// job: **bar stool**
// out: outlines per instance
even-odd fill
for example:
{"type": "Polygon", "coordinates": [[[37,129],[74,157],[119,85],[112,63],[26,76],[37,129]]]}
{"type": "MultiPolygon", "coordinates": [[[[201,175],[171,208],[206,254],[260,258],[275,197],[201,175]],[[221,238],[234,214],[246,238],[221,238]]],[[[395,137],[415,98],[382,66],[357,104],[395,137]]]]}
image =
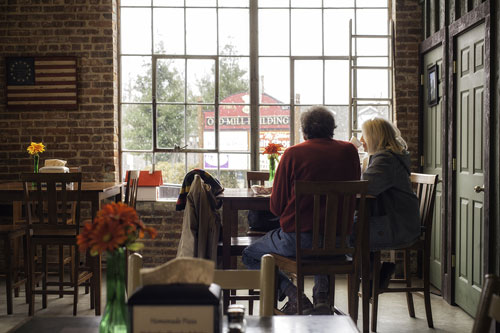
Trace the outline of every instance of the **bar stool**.
{"type": "Polygon", "coordinates": [[[3,242],[4,246],[4,254],[6,283],[7,305],[7,314],[13,314],[13,299],[12,292],[24,284],[26,289],[26,302],[28,302],[28,288],[29,288],[27,279],[28,271],[27,242],[27,230],[25,227],[17,225],[0,225],[0,238],[3,242]],[[23,268],[24,270],[22,279],[19,277],[21,273],[18,255],[13,250],[14,244],[20,240],[22,240],[23,244],[23,268]]]}

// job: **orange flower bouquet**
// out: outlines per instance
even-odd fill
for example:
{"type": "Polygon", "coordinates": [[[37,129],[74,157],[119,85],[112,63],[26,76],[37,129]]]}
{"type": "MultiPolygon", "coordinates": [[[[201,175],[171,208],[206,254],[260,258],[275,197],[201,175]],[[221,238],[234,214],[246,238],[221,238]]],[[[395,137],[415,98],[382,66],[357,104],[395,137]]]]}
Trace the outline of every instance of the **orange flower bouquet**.
{"type": "Polygon", "coordinates": [[[279,155],[281,155],[282,152],[281,152],[284,147],[282,144],[269,143],[265,148],[263,154],[267,154],[268,155],[269,163],[269,182],[273,182],[275,174],[279,155]]]}
{"type": "Polygon", "coordinates": [[[38,173],[39,169],[39,154],[45,151],[45,147],[42,142],[39,143],[31,142],[30,146],[28,146],[27,150],[29,154],[33,156],[34,160],[34,173],[38,173]]]}
{"type": "Polygon", "coordinates": [[[93,222],[85,224],[82,231],[77,237],[77,241],[80,251],[90,250],[91,255],[106,253],[107,304],[100,325],[100,332],[127,332],[128,314],[125,304],[125,253],[124,248],[134,251],[141,249],[144,245],[137,241],[147,233],[154,239],[157,233],[155,229],[147,226],[139,219],[136,210],[123,203],[113,203],[104,206],[97,214],[93,222]]]}

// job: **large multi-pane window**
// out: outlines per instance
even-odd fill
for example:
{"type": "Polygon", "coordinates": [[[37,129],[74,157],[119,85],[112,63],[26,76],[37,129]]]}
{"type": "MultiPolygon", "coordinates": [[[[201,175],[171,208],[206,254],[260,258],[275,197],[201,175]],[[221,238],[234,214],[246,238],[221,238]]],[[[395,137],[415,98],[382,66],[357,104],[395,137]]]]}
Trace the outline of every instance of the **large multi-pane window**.
{"type": "Polygon", "coordinates": [[[181,183],[186,172],[194,168],[206,169],[218,177],[226,187],[243,186],[245,169],[267,169],[268,160],[259,154],[269,142],[280,143],[287,147],[301,141],[300,114],[312,105],[323,104],[334,111],[337,124],[335,139],[347,140],[353,135],[358,135],[362,121],[374,116],[391,117],[390,98],[390,69],[389,30],[387,0],[120,0],[121,147],[122,169],[161,169],[166,183],[181,183]]]}

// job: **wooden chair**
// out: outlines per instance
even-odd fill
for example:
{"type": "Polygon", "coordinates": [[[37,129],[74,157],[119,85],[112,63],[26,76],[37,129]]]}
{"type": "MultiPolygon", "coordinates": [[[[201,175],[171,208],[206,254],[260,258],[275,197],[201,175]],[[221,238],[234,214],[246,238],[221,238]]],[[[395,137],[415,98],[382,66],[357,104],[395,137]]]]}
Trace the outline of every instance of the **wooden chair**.
{"type": "Polygon", "coordinates": [[[26,293],[26,301],[28,304],[28,281],[27,276],[28,268],[27,245],[27,231],[25,226],[9,225],[0,225],[0,238],[3,242],[4,246],[3,254],[5,266],[6,286],[7,308],[7,314],[13,314],[13,290],[18,295],[19,286],[25,285],[26,293]],[[20,266],[18,253],[15,250],[14,245],[19,242],[23,243],[23,272],[20,271],[20,266]]]}
{"type": "MultiPolygon", "coordinates": [[[[264,185],[265,183],[269,178],[269,172],[265,171],[247,171],[246,178],[247,176],[247,186],[249,189],[253,185],[264,185]]],[[[249,228],[247,231],[247,236],[259,236],[259,237],[264,235],[268,232],[264,230],[254,230],[249,228]]]]}
{"type": "Polygon", "coordinates": [[[125,196],[124,203],[131,207],[136,208],[137,197],[139,176],[140,172],[137,170],[130,170],[126,173],[128,174],[126,187],[125,190],[125,196]]]}
{"type": "MultiPolygon", "coordinates": [[[[361,275],[361,266],[362,254],[367,259],[368,251],[363,240],[367,238],[365,227],[365,208],[367,181],[295,181],[296,202],[295,219],[296,241],[296,257],[286,257],[276,254],[272,254],[275,258],[277,267],[281,270],[296,274],[298,295],[303,294],[304,286],[304,275],[327,275],[330,280],[329,300],[331,305],[334,305],[334,293],[333,282],[336,274],[348,274],[348,311],[353,320],[357,321],[359,279],[361,275]],[[313,204],[313,211],[312,248],[303,248],[301,242],[301,206],[313,204]],[[361,236],[356,238],[355,245],[350,247],[348,240],[353,219],[353,213],[357,203],[358,207],[357,212],[356,234],[361,236]],[[353,259],[347,259],[347,254],[353,259]]],[[[368,272],[365,265],[363,277],[363,290],[367,290],[368,272]]],[[[297,312],[302,315],[302,297],[297,297],[297,312]]],[[[363,301],[365,306],[369,304],[366,296],[363,301]]],[[[368,326],[364,315],[364,328],[368,326]]]]}
{"type": "Polygon", "coordinates": [[[391,282],[407,284],[406,286],[397,288],[393,287],[384,288],[384,289],[379,288],[380,266],[380,252],[374,252],[373,265],[373,293],[371,325],[371,330],[376,332],[377,324],[378,300],[379,294],[393,292],[406,292],[408,309],[410,317],[415,317],[415,313],[412,294],[414,292],[423,292],[428,327],[433,329],[433,323],[430,298],[430,247],[432,228],[432,223],[437,181],[439,175],[412,173],[410,177],[412,184],[415,188],[419,202],[419,206],[422,235],[417,242],[406,248],[401,249],[404,253],[404,277],[401,279],[392,279],[391,282]],[[410,250],[422,251],[423,259],[423,287],[416,287],[412,286],[410,263],[410,250]]]}
{"type": "MultiPolygon", "coordinates": [[[[214,275],[214,283],[220,285],[222,289],[260,289],[259,316],[273,316],[275,289],[275,269],[274,258],[270,255],[263,255],[260,270],[215,270],[214,275]]],[[[129,281],[127,290],[129,297],[138,287],[142,285],[140,270],[142,266],[142,257],[138,254],[134,253],[129,256],[129,281]]]]}
{"type": "Polygon", "coordinates": [[[485,277],[480,299],[473,328],[471,333],[481,333],[490,331],[492,320],[500,323],[500,278],[495,275],[487,274],[485,277]]]}
{"type": "Polygon", "coordinates": [[[73,295],[73,315],[77,314],[78,292],[78,286],[86,283],[90,284],[91,308],[94,308],[94,291],[93,270],[97,267],[93,263],[90,270],[81,271],[80,266],[80,252],[76,249],[77,236],[80,231],[80,212],[82,173],[45,173],[35,174],[29,173],[20,175],[23,183],[24,203],[30,233],[29,242],[29,278],[29,314],[34,315],[34,306],[35,294],[42,294],[42,307],[47,308],[47,294],[64,294],[73,295]],[[58,282],[48,281],[47,252],[47,247],[52,245],[59,246],[68,246],[74,249],[73,282],[58,282]],[[35,288],[36,267],[35,262],[35,256],[37,252],[37,247],[41,247],[41,256],[37,256],[41,261],[42,283],[41,291],[35,288]],[[66,186],[73,186],[71,193],[71,198],[66,186]],[[73,290],[62,290],[67,286],[71,286],[73,290]],[[58,290],[52,290],[47,287],[58,287],[58,290]],[[74,208],[75,215],[71,214],[74,208]]]}

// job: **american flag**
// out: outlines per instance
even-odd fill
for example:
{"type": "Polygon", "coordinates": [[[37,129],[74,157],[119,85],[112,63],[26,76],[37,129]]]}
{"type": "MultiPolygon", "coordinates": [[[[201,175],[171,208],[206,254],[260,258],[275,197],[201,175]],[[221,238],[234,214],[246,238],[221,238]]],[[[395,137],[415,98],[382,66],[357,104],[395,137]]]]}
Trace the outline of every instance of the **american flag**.
{"type": "Polygon", "coordinates": [[[7,89],[7,108],[10,110],[44,110],[59,109],[72,110],[77,109],[76,62],[76,58],[72,57],[6,57],[7,89]]]}

